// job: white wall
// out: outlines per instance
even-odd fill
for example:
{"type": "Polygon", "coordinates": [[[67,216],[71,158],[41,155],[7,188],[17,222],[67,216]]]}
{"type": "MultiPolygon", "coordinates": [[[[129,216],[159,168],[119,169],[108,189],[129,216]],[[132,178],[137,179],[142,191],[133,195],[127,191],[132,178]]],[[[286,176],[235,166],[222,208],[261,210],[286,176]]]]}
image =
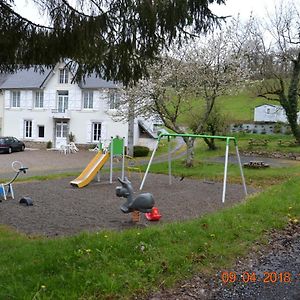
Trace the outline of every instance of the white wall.
{"type": "Polygon", "coordinates": [[[287,120],[285,112],[281,106],[263,105],[262,105],[255,108],[254,117],[254,121],[261,122],[280,122],[287,123],[287,120]]]}
{"type": "MultiPolygon", "coordinates": [[[[25,140],[45,142],[50,141],[54,142],[55,129],[55,122],[60,115],[51,111],[57,109],[57,91],[68,90],[69,98],[69,108],[66,114],[62,114],[67,118],[63,121],[69,121],[69,133],[74,134],[76,143],[84,144],[92,142],[92,133],[91,131],[93,122],[101,122],[101,132],[102,138],[109,138],[117,135],[121,137],[126,137],[125,142],[127,145],[127,135],[128,127],[127,123],[121,122],[114,122],[111,118],[108,108],[108,90],[95,90],[93,96],[93,101],[94,105],[93,109],[83,109],[82,96],[82,89],[76,84],[59,84],[59,69],[56,69],[51,78],[45,83],[44,92],[44,108],[34,108],[34,91],[30,90],[21,90],[20,100],[21,108],[10,108],[10,99],[11,91],[6,90],[3,97],[5,104],[4,130],[3,135],[15,136],[20,139],[25,140]],[[32,138],[24,138],[24,120],[32,120],[32,138]],[[45,138],[38,138],[38,125],[45,125],[45,138]]],[[[138,129],[136,124],[135,137],[137,137],[138,129]]]]}
{"type": "Polygon", "coordinates": [[[2,136],[3,121],[4,107],[4,94],[0,89],[0,136],[2,136]]]}

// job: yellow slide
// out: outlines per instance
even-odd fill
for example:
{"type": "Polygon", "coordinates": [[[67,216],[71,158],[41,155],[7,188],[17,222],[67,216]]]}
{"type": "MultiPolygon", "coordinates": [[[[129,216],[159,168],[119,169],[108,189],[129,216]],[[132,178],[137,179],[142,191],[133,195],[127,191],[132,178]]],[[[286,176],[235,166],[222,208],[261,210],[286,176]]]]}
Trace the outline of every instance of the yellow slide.
{"type": "Polygon", "coordinates": [[[105,155],[100,151],[99,151],[83,171],[77,178],[70,182],[71,185],[74,186],[81,188],[89,184],[93,179],[96,175],[99,170],[100,170],[107,161],[109,157],[109,153],[108,151],[105,155]]]}

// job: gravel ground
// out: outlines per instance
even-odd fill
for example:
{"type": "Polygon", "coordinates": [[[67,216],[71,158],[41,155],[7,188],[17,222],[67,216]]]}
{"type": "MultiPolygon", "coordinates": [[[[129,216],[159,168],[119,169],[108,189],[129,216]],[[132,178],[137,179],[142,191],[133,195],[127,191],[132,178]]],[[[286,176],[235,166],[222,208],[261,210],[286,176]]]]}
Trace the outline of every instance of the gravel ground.
{"type": "MultiPolygon", "coordinates": [[[[112,185],[108,183],[108,174],[102,176],[102,183],[93,182],[85,188],[80,189],[72,187],[68,182],[73,178],[14,184],[15,200],[8,200],[0,203],[0,223],[11,226],[21,232],[48,236],[67,235],[78,233],[83,230],[94,231],[105,229],[121,230],[135,226],[131,221],[131,215],[122,213],[119,207],[126,200],[115,196],[115,187],[119,184],[115,181],[112,185]],[[24,196],[28,196],[32,198],[34,205],[25,207],[19,203],[19,199],[24,196]]],[[[144,192],[151,192],[162,216],[161,220],[155,223],[146,221],[143,214],[139,226],[157,225],[169,222],[180,221],[198,217],[204,214],[227,207],[239,202],[244,198],[242,186],[236,184],[228,185],[225,204],[221,204],[222,183],[208,182],[187,179],[181,180],[177,178],[170,187],[168,183],[168,176],[149,174],[144,187],[144,192]]],[[[136,173],[132,179],[134,190],[138,191],[140,179],[136,173]]]]}

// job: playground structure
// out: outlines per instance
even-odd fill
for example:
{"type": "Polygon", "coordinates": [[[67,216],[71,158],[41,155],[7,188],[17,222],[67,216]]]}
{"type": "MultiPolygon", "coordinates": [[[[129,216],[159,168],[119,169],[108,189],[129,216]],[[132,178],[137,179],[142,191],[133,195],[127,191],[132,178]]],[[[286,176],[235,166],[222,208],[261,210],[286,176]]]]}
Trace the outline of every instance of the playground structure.
{"type": "MultiPolygon", "coordinates": [[[[12,197],[10,198],[14,199],[13,183],[17,178],[22,171],[25,175],[28,168],[23,166],[22,163],[18,161],[14,161],[13,163],[12,161],[12,168],[16,173],[15,175],[9,182],[0,184],[0,196],[1,196],[5,199],[3,200],[7,200],[8,197],[12,197]],[[18,167],[16,166],[19,165],[18,167]]],[[[0,202],[2,201],[1,199],[0,202]]]]}
{"type": "Polygon", "coordinates": [[[100,171],[108,160],[110,159],[110,178],[109,182],[112,183],[113,173],[113,158],[117,156],[122,156],[122,181],[124,178],[124,173],[125,155],[124,138],[115,137],[115,138],[112,137],[107,148],[104,148],[102,141],[99,141],[99,145],[97,146],[98,152],[78,177],[70,182],[71,185],[76,187],[81,188],[87,185],[97,176],[97,180],[100,181],[100,171]]]}
{"type": "Polygon", "coordinates": [[[201,138],[210,138],[222,140],[226,141],[225,159],[224,174],[223,182],[222,203],[226,202],[225,201],[226,191],[227,179],[228,161],[229,151],[229,147],[230,141],[234,142],[238,163],[242,180],[243,187],[245,195],[247,196],[247,189],[244,175],[238,148],[237,140],[235,137],[219,136],[202,135],[188,134],[161,133],[158,138],[157,142],[151,156],[142,181],[140,186],[140,190],[142,190],[150,168],[160,141],[163,137],[167,137],[169,146],[168,149],[168,166],[169,184],[172,185],[171,162],[171,155],[170,138],[173,137],[201,138]]]}
{"type": "Polygon", "coordinates": [[[148,213],[152,212],[152,209],[154,205],[154,202],[153,195],[149,193],[143,193],[139,195],[134,198],[134,194],[132,185],[130,181],[125,177],[124,180],[118,177],[118,181],[123,185],[121,186],[116,187],[116,194],[118,197],[122,197],[127,199],[127,200],[120,208],[123,213],[128,213],[136,211],[144,213],[148,213]]]}

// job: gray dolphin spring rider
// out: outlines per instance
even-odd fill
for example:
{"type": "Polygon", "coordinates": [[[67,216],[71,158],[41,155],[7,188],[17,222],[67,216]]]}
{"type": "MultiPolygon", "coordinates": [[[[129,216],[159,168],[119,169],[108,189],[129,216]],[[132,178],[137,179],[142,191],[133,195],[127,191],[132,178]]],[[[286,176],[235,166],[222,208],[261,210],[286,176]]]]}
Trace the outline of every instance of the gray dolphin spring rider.
{"type": "Polygon", "coordinates": [[[134,198],[134,194],[132,185],[130,181],[129,181],[126,176],[123,181],[120,177],[118,180],[121,184],[123,186],[117,186],[116,189],[116,194],[118,197],[122,197],[127,198],[126,202],[120,206],[121,211],[124,213],[129,213],[135,211],[139,211],[143,213],[147,213],[151,212],[154,205],[154,201],[153,196],[151,193],[143,193],[134,198]]]}

